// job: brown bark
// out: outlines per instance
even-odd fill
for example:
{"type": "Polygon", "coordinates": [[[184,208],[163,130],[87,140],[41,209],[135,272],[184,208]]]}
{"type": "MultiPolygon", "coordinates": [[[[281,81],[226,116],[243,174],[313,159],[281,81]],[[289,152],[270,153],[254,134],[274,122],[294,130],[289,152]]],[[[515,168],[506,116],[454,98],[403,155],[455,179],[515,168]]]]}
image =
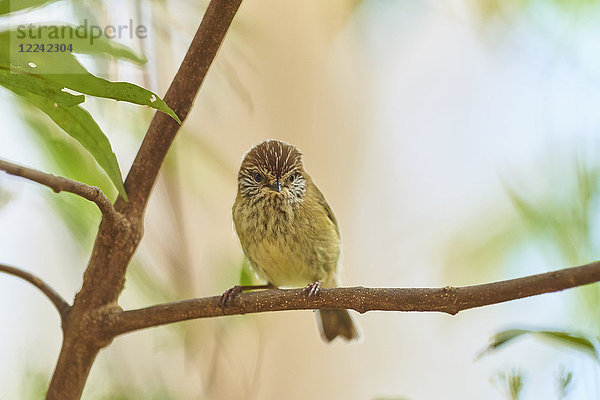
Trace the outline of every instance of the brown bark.
{"type": "Polygon", "coordinates": [[[28,282],[38,288],[54,305],[61,317],[61,322],[65,319],[70,309],[70,305],[50,286],[40,278],[30,273],[18,268],[0,264],[0,272],[15,276],[28,282]]]}
{"type": "MultiPolygon", "coordinates": [[[[129,202],[119,198],[114,207],[120,218],[102,219],[88,266],[85,272],[81,290],[77,294],[68,317],[63,323],[63,344],[47,395],[47,399],[80,399],[90,369],[99,350],[110,343],[112,338],[106,336],[99,323],[106,310],[115,308],[124,284],[126,268],[142,237],[144,212],[151,192],[166,154],[180,127],[175,120],[157,111],[148,129],[125,183],[129,202]]],[[[183,121],[189,113],[195,97],[239,7],[241,0],[211,0],[207,10],[185,57],[164,98],[166,102],[183,121]]]]}
{"type": "Polygon", "coordinates": [[[219,304],[220,297],[199,298],[148,307],[142,309],[113,313],[105,319],[105,329],[113,336],[137,330],[185,320],[271,311],[340,308],[352,309],[362,313],[375,310],[386,311],[442,312],[454,315],[463,310],[495,304],[536,295],[558,291],[600,281],[600,262],[595,262],[586,265],[520,278],[479,285],[460,287],[426,288],[369,288],[361,287],[321,289],[317,296],[307,297],[304,289],[270,290],[240,294],[233,299],[223,311],[219,304]]]}
{"type": "Polygon", "coordinates": [[[22,177],[47,186],[57,193],[64,191],[78,195],[90,201],[94,202],[102,213],[105,218],[116,218],[116,214],[113,206],[111,202],[106,196],[98,187],[92,186],[66,178],[46,173],[2,160],[0,160],[0,169],[11,175],[22,177]]]}

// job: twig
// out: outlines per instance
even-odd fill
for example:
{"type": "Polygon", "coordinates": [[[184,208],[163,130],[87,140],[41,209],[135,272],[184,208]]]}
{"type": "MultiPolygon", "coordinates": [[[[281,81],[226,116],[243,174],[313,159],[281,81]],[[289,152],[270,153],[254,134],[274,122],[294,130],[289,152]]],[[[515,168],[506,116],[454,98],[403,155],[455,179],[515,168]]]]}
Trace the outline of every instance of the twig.
{"type": "Polygon", "coordinates": [[[80,196],[96,204],[105,217],[116,218],[117,214],[111,202],[108,198],[98,187],[92,186],[73,180],[64,177],[58,176],[15,164],[4,160],[0,160],[0,169],[11,175],[18,176],[41,184],[51,188],[54,192],[58,193],[62,191],[69,192],[80,196]]]}
{"type": "Polygon", "coordinates": [[[580,286],[600,281],[600,261],[586,265],[520,278],[479,285],[460,287],[428,288],[369,288],[361,287],[322,289],[316,297],[308,298],[303,289],[269,290],[240,294],[225,308],[225,315],[219,304],[220,297],[199,298],[158,305],[135,310],[113,313],[108,320],[107,328],[113,336],[141,329],[192,319],[272,311],[335,308],[353,309],[361,313],[374,310],[387,311],[403,311],[442,312],[454,315],[460,311],[580,286]]]}
{"type": "Polygon", "coordinates": [[[0,272],[15,276],[28,282],[38,288],[54,305],[58,311],[61,317],[63,321],[70,308],[70,306],[55,290],[38,277],[30,273],[18,268],[0,264],[0,272]]]}

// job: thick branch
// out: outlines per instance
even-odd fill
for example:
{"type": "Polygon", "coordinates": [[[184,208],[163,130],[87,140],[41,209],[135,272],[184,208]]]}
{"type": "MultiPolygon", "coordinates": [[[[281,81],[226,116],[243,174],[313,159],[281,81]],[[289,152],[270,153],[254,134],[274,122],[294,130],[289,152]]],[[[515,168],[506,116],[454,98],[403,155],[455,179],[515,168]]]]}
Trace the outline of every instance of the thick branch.
{"type": "MultiPolygon", "coordinates": [[[[402,311],[443,312],[453,315],[463,310],[494,304],[541,294],[559,291],[600,281],[600,261],[586,265],[520,278],[473,286],[434,288],[369,288],[361,287],[322,289],[317,296],[308,299],[303,289],[271,290],[239,294],[225,309],[225,315],[255,313],[271,311],[340,308],[352,309],[362,313],[373,310],[388,311],[402,311]]],[[[113,336],[141,329],[192,319],[224,316],[223,310],[219,306],[219,297],[210,297],[180,301],[129,311],[113,313],[107,321],[107,328],[113,336]]]]}
{"type": "Polygon", "coordinates": [[[111,202],[105,194],[97,187],[87,185],[83,183],[59,176],[57,176],[26,167],[11,163],[0,159],[0,169],[11,175],[18,176],[41,184],[47,186],[57,193],[63,191],[72,193],[80,196],[96,204],[104,216],[110,218],[115,218],[117,214],[111,202]]]}
{"type": "MultiPolygon", "coordinates": [[[[100,349],[107,345],[111,338],[106,336],[104,327],[96,323],[103,310],[110,309],[116,303],[123,288],[127,266],[142,237],[144,212],[151,192],[166,154],[180,127],[174,120],[161,112],[157,112],[150,125],[126,180],[125,185],[130,200],[126,203],[120,196],[115,203],[115,208],[123,220],[118,223],[103,217],[98,232],[90,260],[84,275],[82,287],[78,293],[65,324],[63,346],[47,394],[48,400],[79,399],[93,362],[100,349]]],[[[196,34],[184,59],[168,90],[164,100],[183,121],[187,115],[196,95],[242,0],[211,0],[196,34]]]]}
{"type": "Polygon", "coordinates": [[[55,290],[38,277],[30,273],[15,267],[0,264],[0,272],[1,272],[18,277],[28,282],[38,288],[54,305],[58,311],[63,321],[70,308],[70,306],[55,290]]]}
{"type": "MultiPolygon", "coordinates": [[[[115,229],[115,225],[102,221],[88,267],[85,273],[83,285],[75,300],[76,305],[80,304],[86,309],[115,302],[123,288],[124,278],[128,263],[140,240],[143,228],[143,214],[151,192],[166,154],[180,127],[176,121],[162,112],[156,112],[146,134],[126,180],[125,185],[129,198],[129,203],[119,197],[114,207],[129,220],[128,232],[115,229]]],[[[209,5],[187,53],[164,98],[166,102],[183,121],[186,117],[201,85],[242,0],[212,0],[209,5]]]]}

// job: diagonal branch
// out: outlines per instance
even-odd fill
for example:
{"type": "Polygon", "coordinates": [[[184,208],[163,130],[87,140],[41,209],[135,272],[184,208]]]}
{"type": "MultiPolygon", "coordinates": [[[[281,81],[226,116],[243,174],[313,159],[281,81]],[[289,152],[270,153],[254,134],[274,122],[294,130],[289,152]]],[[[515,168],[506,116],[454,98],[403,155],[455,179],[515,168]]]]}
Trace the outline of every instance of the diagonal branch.
{"type": "Polygon", "coordinates": [[[70,308],[70,306],[57,292],[40,278],[30,273],[18,268],[0,264],[0,272],[15,276],[24,280],[37,287],[54,305],[58,311],[61,317],[61,320],[64,320],[70,308]]]}
{"type": "MultiPolygon", "coordinates": [[[[120,196],[115,203],[115,209],[127,219],[128,225],[125,232],[113,224],[102,222],[100,226],[90,261],[85,273],[82,288],[76,297],[75,306],[81,305],[86,309],[115,302],[123,288],[126,268],[142,236],[144,212],[164,159],[180,127],[174,119],[161,112],[156,112],[152,120],[125,181],[125,185],[129,198],[128,203],[120,196]]],[[[189,48],[165,96],[164,100],[180,118],[184,122],[203,82],[240,5],[242,0],[211,0],[189,48]]]]}
{"type": "MultiPolygon", "coordinates": [[[[211,0],[200,25],[176,74],[164,97],[165,102],[184,122],[191,109],[195,98],[220,48],[226,34],[243,0],[211,0]]],[[[161,112],[157,112],[154,116],[126,179],[125,185],[131,201],[125,202],[121,197],[117,201],[117,209],[121,210],[129,216],[139,215],[143,213],[156,180],[163,161],[180,127],[174,119],[161,112]]]]}
{"type": "Polygon", "coordinates": [[[586,265],[514,279],[472,286],[435,288],[372,288],[358,287],[327,289],[322,289],[317,296],[308,298],[303,289],[271,290],[239,294],[225,310],[225,315],[219,304],[219,297],[199,298],[158,305],[130,311],[114,312],[109,316],[106,327],[111,336],[185,320],[241,314],[288,310],[301,310],[331,308],[339,308],[352,309],[362,313],[375,310],[384,311],[405,311],[442,312],[454,315],[463,310],[490,305],[546,293],[559,291],[600,281],[600,260],[586,265]]]}
{"type": "Polygon", "coordinates": [[[110,218],[116,218],[117,214],[111,202],[108,198],[98,187],[92,186],[73,180],[64,177],[58,176],[8,162],[4,160],[0,160],[0,169],[11,175],[18,176],[41,184],[47,186],[57,193],[63,191],[72,193],[80,196],[96,204],[104,216],[110,218]]]}
{"type": "MultiPolygon", "coordinates": [[[[97,337],[101,333],[106,332],[103,326],[95,325],[96,318],[108,309],[113,309],[124,286],[126,269],[142,237],[144,212],[163,161],[180,127],[172,118],[157,111],[150,125],[125,181],[125,185],[129,199],[127,203],[119,196],[114,207],[121,219],[118,224],[106,217],[102,218],[88,265],[84,274],[82,286],[76,296],[64,329],[63,344],[47,394],[47,399],[76,399],[80,397],[92,365],[100,349],[110,343],[111,337],[97,337]]],[[[211,0],[189,48],[163,100],[184,121],[192,107],[194,99],[222,43],[242,0],[211,0]]]]}

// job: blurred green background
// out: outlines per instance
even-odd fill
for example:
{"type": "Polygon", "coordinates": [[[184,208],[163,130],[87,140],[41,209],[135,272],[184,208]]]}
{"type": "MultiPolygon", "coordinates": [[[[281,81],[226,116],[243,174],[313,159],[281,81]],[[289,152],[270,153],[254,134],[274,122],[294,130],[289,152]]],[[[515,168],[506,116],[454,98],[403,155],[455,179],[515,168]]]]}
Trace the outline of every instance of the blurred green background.
{"type": "MultiPolygon", "coordinates": [[[[247,1],[243,3],[225,42],[166,161],[148,208],[143,241],[130,267],[120,305],[129,308],[188,298],[217,295],[241,280],[251,279],[232,227],[230,212],[236,189],[236,173],[243,154],[261,139],[278,138],[301,148],[306,167],[333,207],[341,226],[343,246],[340,279],[347,286],[424,287],[477,284],[582,264],[600,258],[600,165],[598,161],[600,117],[600,4],[591,0],[349,1],[247,1]]],[[[373,312],[355,316],[363,331],[360,343],[323,345],[311,312],[272,313],[192,321],[135,333],[119,338],[98,356],[82,398],[105,399],[303,399],[307,397],[339,399],[598,399],[600,371],[595,350],[600,332],[598,284],[583,288],[467,311],[453,317],[441,314],[373,312]],[[568,333],[566,341],[541,333],[521,335],[482,355],[492,336],[509,329],[568,333]]],[[[70,301],[79,287],[100,217],[94,206],[70,194],[56,194],[36,184],[0,174],[0,262],[16,265],[40,275],[70,301]]],[[[148,63],[138,66],[115,58],[84,56],[79,59],[91,70],[109,79],[134,82],[163,96],[204,13],[207,2],[131,0],[39,1],[40,6],[0,17],[0,28],[23,22],[60,21],[77,25],[86,19],[102,26],[132,22],[148,27],[147,39],[118,38],[119,42],[146,56],[148,63]]],[[[60,348],[60,327],[55,311],[38,292],[9,276],[0,276],[0,398],[41,399],[60,348]]],[[[102,187],[114,199],[116,191],[92,158],[44,115],[0,89],[0,157],[102,187]]],[[[125,177],[153,114],[152,110],[121,102],[91,98],[83,104],[109,138],[125,177]]]]}

